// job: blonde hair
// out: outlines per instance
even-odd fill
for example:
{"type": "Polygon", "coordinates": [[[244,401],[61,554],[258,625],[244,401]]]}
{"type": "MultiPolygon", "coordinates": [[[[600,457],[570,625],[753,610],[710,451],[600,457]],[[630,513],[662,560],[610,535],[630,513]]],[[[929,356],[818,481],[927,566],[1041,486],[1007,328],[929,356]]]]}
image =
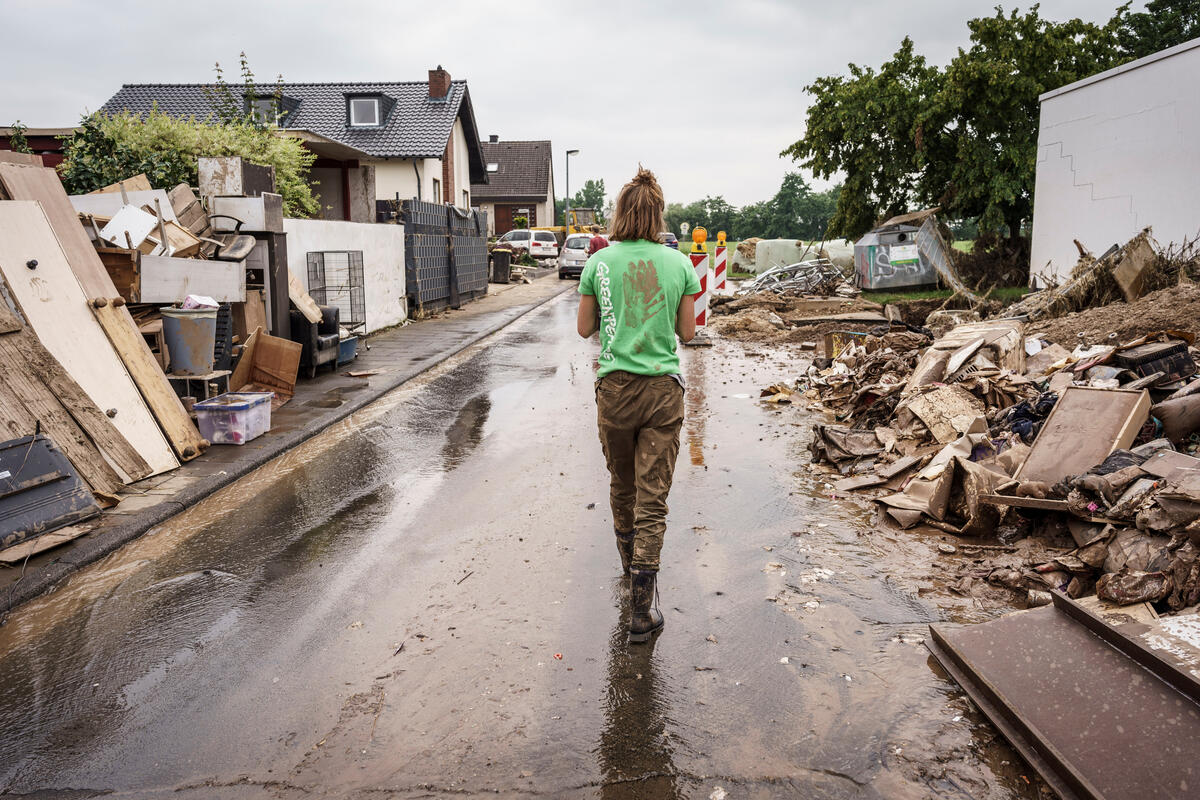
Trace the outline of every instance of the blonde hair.
{"type": "Polygon", "coordinates": [[[633,179],[622,187],[616,201],[610,237],[619,241],[648,240],[657,243],[660,234],[665,228],[663,217],[665,203],[662,191],[653,173],[640,165],[633,179]]]}

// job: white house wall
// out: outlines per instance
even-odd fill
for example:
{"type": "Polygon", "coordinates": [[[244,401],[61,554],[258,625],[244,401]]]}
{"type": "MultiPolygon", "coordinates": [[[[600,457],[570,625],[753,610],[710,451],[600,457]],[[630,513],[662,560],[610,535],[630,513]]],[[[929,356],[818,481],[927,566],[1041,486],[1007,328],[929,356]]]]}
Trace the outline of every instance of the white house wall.
{"type": "Polygon", "coordinates": [[[403,322],[407,316],[404,261],[404,227],[399,225],[285,218],[284,224],[287,240],[288,267],[308,289],[307,253],[311,252],[334,251],[363,251],[364,291],[367,333],[372,332],[403,322]]]}
{"type": "Polygon", "coordinates": [[[394,200],[398,194],[401,200],[411,199],[417,196],[417,176],[414,171],[412,161],[408,159],[397,159],[391,160],[374,162],[375,172],[376,198],[394,200]]]}
{"type": "Polygon", "coordinates": [[[452,138],[453,144],[454,178],[454,202],[457,207],[468,209],[472,206],[469,198],[471,186],[469,164],[469,154],[466,138],[461,119],[457,119],[454,125],[452,138]],[[463,201],[463,190],[467,191],[467,203],[463,201]]]}
{"type": "Polygon", "coordinates": [[[1075,238],[1097,256],[1114,244],[1122,244],[1148,225],[1162,245],[1195,236],[1200,230],[1200,203],[1196,189],[1200,182],[1200,40],[1195,40],[1042,96],[1034,207],[1031,272],[1042,286],[1048,276],[1062,282],[1078,259],[1075,238]]]}

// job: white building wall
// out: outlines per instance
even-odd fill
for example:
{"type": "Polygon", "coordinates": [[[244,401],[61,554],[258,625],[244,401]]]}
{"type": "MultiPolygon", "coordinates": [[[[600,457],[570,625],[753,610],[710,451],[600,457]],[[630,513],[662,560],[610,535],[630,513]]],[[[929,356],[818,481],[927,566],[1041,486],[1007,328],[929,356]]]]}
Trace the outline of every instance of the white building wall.
{"type": "Polygon", "coordinates": [[[370,333],[403,322],[407,317],[404,260],[404,227],[399,225],[285,218],[283,226],[286,234],[289,271],[300,279],[307,290],[308,284],[307,253],[324,251],[363,251],[366,332],[370,333]]]}
{"type": "Polygon", "coordinates": [[[1042,95],[1035,187],[1031,272],[1040,286],[1049,278],[1062,282],[1078,259],[1075,238],[1097,255],[1115,244],[1122,244],[1148,225],[1153,227],[1153,236],[1163,245],[1200,233],[1200,79],[1200,43],[1198,39],[1042,95]]]}
{"type": "Polygon", "coordinates": [[[461,208],[470,209],[472,204],[469,200],[470,187],[469,155],[467,141],[462,124],[461,119],[455,121],[452,135],[454,170],[454,182],[455,186],[454,201],[455,205],[461,208]],[[468,201],[464,204],[463,195],[464,189],[468,194],[468,201]]]}
{"type": "Polygon", "coordinates": [[[376,198],[382,200],[394,200],[398,192],[401,200],[406,200],[417,196],[417,176],[413,168],[413,162],[409,159],[394,159],[374,162],[375,170],[376,198]]]}

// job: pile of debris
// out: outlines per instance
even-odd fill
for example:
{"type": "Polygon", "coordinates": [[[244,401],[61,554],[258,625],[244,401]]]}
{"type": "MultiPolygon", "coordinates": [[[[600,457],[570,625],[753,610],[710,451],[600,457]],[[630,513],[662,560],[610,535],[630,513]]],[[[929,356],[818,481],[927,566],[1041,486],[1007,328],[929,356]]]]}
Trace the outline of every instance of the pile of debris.
{"type": "Polygon", "coordinates": [[[821,296],[857,297],[861,292],[846,279],[841,270],[825,257],[772,268],[737,289],[736,295],[746,296],[768,291],[777,294],[788,292],[821,296]]]}
{"type": "Polygon", "coordinates": [[[816,359],[795,386],[773,386],[763,394],[776,403],[798,392],[834,411],[840,424],[815,424],[810,447],[815,461],[828,464],[845,477],[834,484],[834,492],[873,490],[887,515],[904,528],[923,523],[962,537],[994,536],[999,530],[1056,531],[1063,546],[1051,559],[1043,547],[963,563],[957,588],[968,595],[980,581],[1023,591],[1031,603],[1049,602],[1048,589],[1061,589],[1074,598],[1094,592],[1107,602],[1161,601],[1174,610],[1200,600],[1200,459],[1188,454],[1200,450],[1200,383],[1190,334],[1168,330],[1120,344],[1079,346],[1073,351],[1026,334],[1020,320],[995,320],[959,325],[935,341],[924,331],[897,326],[863,334],[850,332],[826,335],[826,357],[816,359]]]}

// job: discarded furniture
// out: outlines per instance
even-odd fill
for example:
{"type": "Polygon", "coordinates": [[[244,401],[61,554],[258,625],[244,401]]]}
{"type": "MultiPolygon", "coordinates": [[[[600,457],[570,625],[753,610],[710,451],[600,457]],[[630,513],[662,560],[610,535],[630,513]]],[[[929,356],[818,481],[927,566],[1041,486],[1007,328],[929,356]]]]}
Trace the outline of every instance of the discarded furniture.
{"type": "Polygon", "coordinates": [[[45,435],[36,434],[0,443],[0,550],[50,531],[96,516],[101,511],[88,487],[62,451],[45,435]]]}
{"type": "Polygon", "coordinates": [[[246,343],[241,357],[230,378],[230,389],[235,392],[254,392],[269,391],[274,393],[272,408],[278,408],[293,397],[302,348],[300,343],[268,335],[260,327],[251,335],[246,343]]]}
{"type": "Polygon", "coordinates": [[[1129,447],[1146,421],[1150,406],[1150,395],[1144,390],[1101,389],[1089,387],[1071,386],[1064,390],[1033,443],[1029,455],[1013,477],[1020,482],[1035,481],[1053,484],[1065,477],[1083,473],[1093,466],[1100,463],[1114,450],[1129,447]]]}
{"type": "Polygon", "coordinates": [[[300,364],[310,379],[315,377],[320,365],[329,364],[336,369],[339,353],[340,325],[339,321],[340,315],[339,308],[332,306],[319,306],[321,317],[319,322],[310,322],[303,312],[293,309],[290,313],[291,340],[301,343],[303,349],[301,355],[300,364]]]}
{"type": "Polygon", "coordinates": [[[212,371],[204,374],[188,375],[176,375],[172,374],[167,376],[179,397],[190,397],[207,400],[229,391],[230,369],[212,371]]]}
{"type": "Polygon", "coordinates": [[[1194,671],[1200,652],[1188,634],[1195,624],[1183,617],[1138,620],[1126,607],[1105,618],[1056,591],[1051,605],[968,626],[931,625],[927,646],[948,673],[1059,796],[1067,800],[1078,798],[1173,798],[1195,796],[1194,767],[1200,757],[1200,684],[1194,671]]]}
{"type": "Polygon", "coordinates": [[[276,191],[275,167],[253,164],[237,156],[220,156],[218,157],[199,157],[198,162],[198,181],[201,195],[210,198],[221,196],[230,197],[256,197],[266,193],[272,193],[276,191]]]}

